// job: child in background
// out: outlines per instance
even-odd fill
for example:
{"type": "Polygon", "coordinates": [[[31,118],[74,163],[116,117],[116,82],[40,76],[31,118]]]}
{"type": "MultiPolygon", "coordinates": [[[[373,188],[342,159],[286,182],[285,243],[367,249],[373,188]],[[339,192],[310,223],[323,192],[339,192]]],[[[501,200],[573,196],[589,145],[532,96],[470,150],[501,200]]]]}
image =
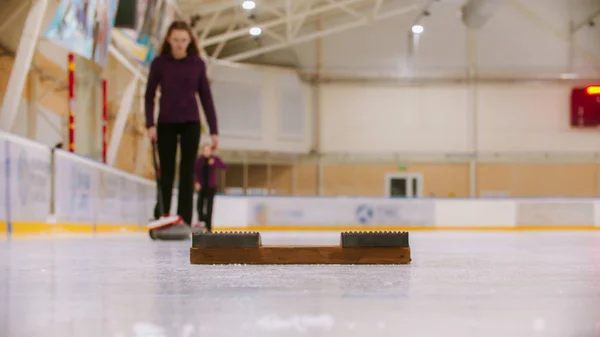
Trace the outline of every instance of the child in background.
{"type": "Polygon", "coordinates": [[[194,229],[204,227],[208,232],[212,231],[212,214],[217,185],[216,169],[226,169],[227,167],[219,157],[213,154],[212,145],[204,145],[202,148],[202,155],[197,158],[195,168],[195,191],[198,192],[197,203],[197,207],[199,223],[194,225],[194,229]],[[204,211],[204,207],[206,207],[206,212],[204,211]]]}

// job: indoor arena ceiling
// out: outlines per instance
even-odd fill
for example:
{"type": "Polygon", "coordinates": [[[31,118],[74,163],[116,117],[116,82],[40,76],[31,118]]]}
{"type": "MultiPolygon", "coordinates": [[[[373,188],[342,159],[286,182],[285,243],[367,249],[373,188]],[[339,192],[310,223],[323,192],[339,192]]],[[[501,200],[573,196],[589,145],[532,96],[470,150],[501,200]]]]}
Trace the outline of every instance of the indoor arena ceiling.
{"type": "Polygon", "coordinates": [[[256,56],[345,31],[386,19],[403,16],[408,20],[415,20],[428,6],[433,1],[443,1],[460,2],[464,0],[260,0],[250,1],[244,6],[244,0],[178,0],[181,12],[187,15],[207,56],[232,61],[242,61],[256,56]],[[249,42],[254,44],[251,48],[247,47],[249,42]]]}

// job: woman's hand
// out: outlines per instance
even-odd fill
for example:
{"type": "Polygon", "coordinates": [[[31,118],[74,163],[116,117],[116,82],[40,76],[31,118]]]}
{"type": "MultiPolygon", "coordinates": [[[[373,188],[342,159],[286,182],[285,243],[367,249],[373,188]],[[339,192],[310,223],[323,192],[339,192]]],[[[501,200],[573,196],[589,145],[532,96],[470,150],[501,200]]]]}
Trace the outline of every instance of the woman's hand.
{"type": "Polygon", "coordinates": [[[155,142],[157,139],[157,133],[156,126],[152,126],[148,128],[147,133],[148,131],[148,136],[152,142],[155,142]]]}
{"type": "Polygon", "coordinates": [[[217,149],[218,145],[218,135],[214,134],[212,136],[211,134],[212,141],[212,145],[213,151],[217,149]]]}

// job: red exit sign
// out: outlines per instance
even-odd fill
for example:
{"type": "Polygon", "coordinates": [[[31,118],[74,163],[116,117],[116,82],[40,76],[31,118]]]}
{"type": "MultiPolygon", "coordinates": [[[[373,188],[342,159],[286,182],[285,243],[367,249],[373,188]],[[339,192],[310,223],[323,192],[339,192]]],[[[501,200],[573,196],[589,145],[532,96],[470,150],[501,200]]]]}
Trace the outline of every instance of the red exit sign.
{"type": "Polygon", "coordinates": [[[589,95],[600,95],[600,85],[598,86],[588,86],[586,89],[586,93],[589,95]]]}
{"type": "Polygon", "coordinates": [[[590,86],[583,88],[576,88],[572,89],[571,98],[571,126],[576,127],[595,127],[600,125],[600,85],[596,86],[590,86]]]}

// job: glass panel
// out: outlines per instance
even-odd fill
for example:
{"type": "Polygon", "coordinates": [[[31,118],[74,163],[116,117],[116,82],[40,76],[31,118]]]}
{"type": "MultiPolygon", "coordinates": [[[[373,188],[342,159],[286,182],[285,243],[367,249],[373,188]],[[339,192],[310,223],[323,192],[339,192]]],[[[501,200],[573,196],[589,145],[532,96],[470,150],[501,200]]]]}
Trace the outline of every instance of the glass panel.
{"type": "Polygon", "coordinates": [[[406,197],[407,195],[407,182],[406,178],[392,178],[390,184],[390,191],[391,197],[406,197]]]}

